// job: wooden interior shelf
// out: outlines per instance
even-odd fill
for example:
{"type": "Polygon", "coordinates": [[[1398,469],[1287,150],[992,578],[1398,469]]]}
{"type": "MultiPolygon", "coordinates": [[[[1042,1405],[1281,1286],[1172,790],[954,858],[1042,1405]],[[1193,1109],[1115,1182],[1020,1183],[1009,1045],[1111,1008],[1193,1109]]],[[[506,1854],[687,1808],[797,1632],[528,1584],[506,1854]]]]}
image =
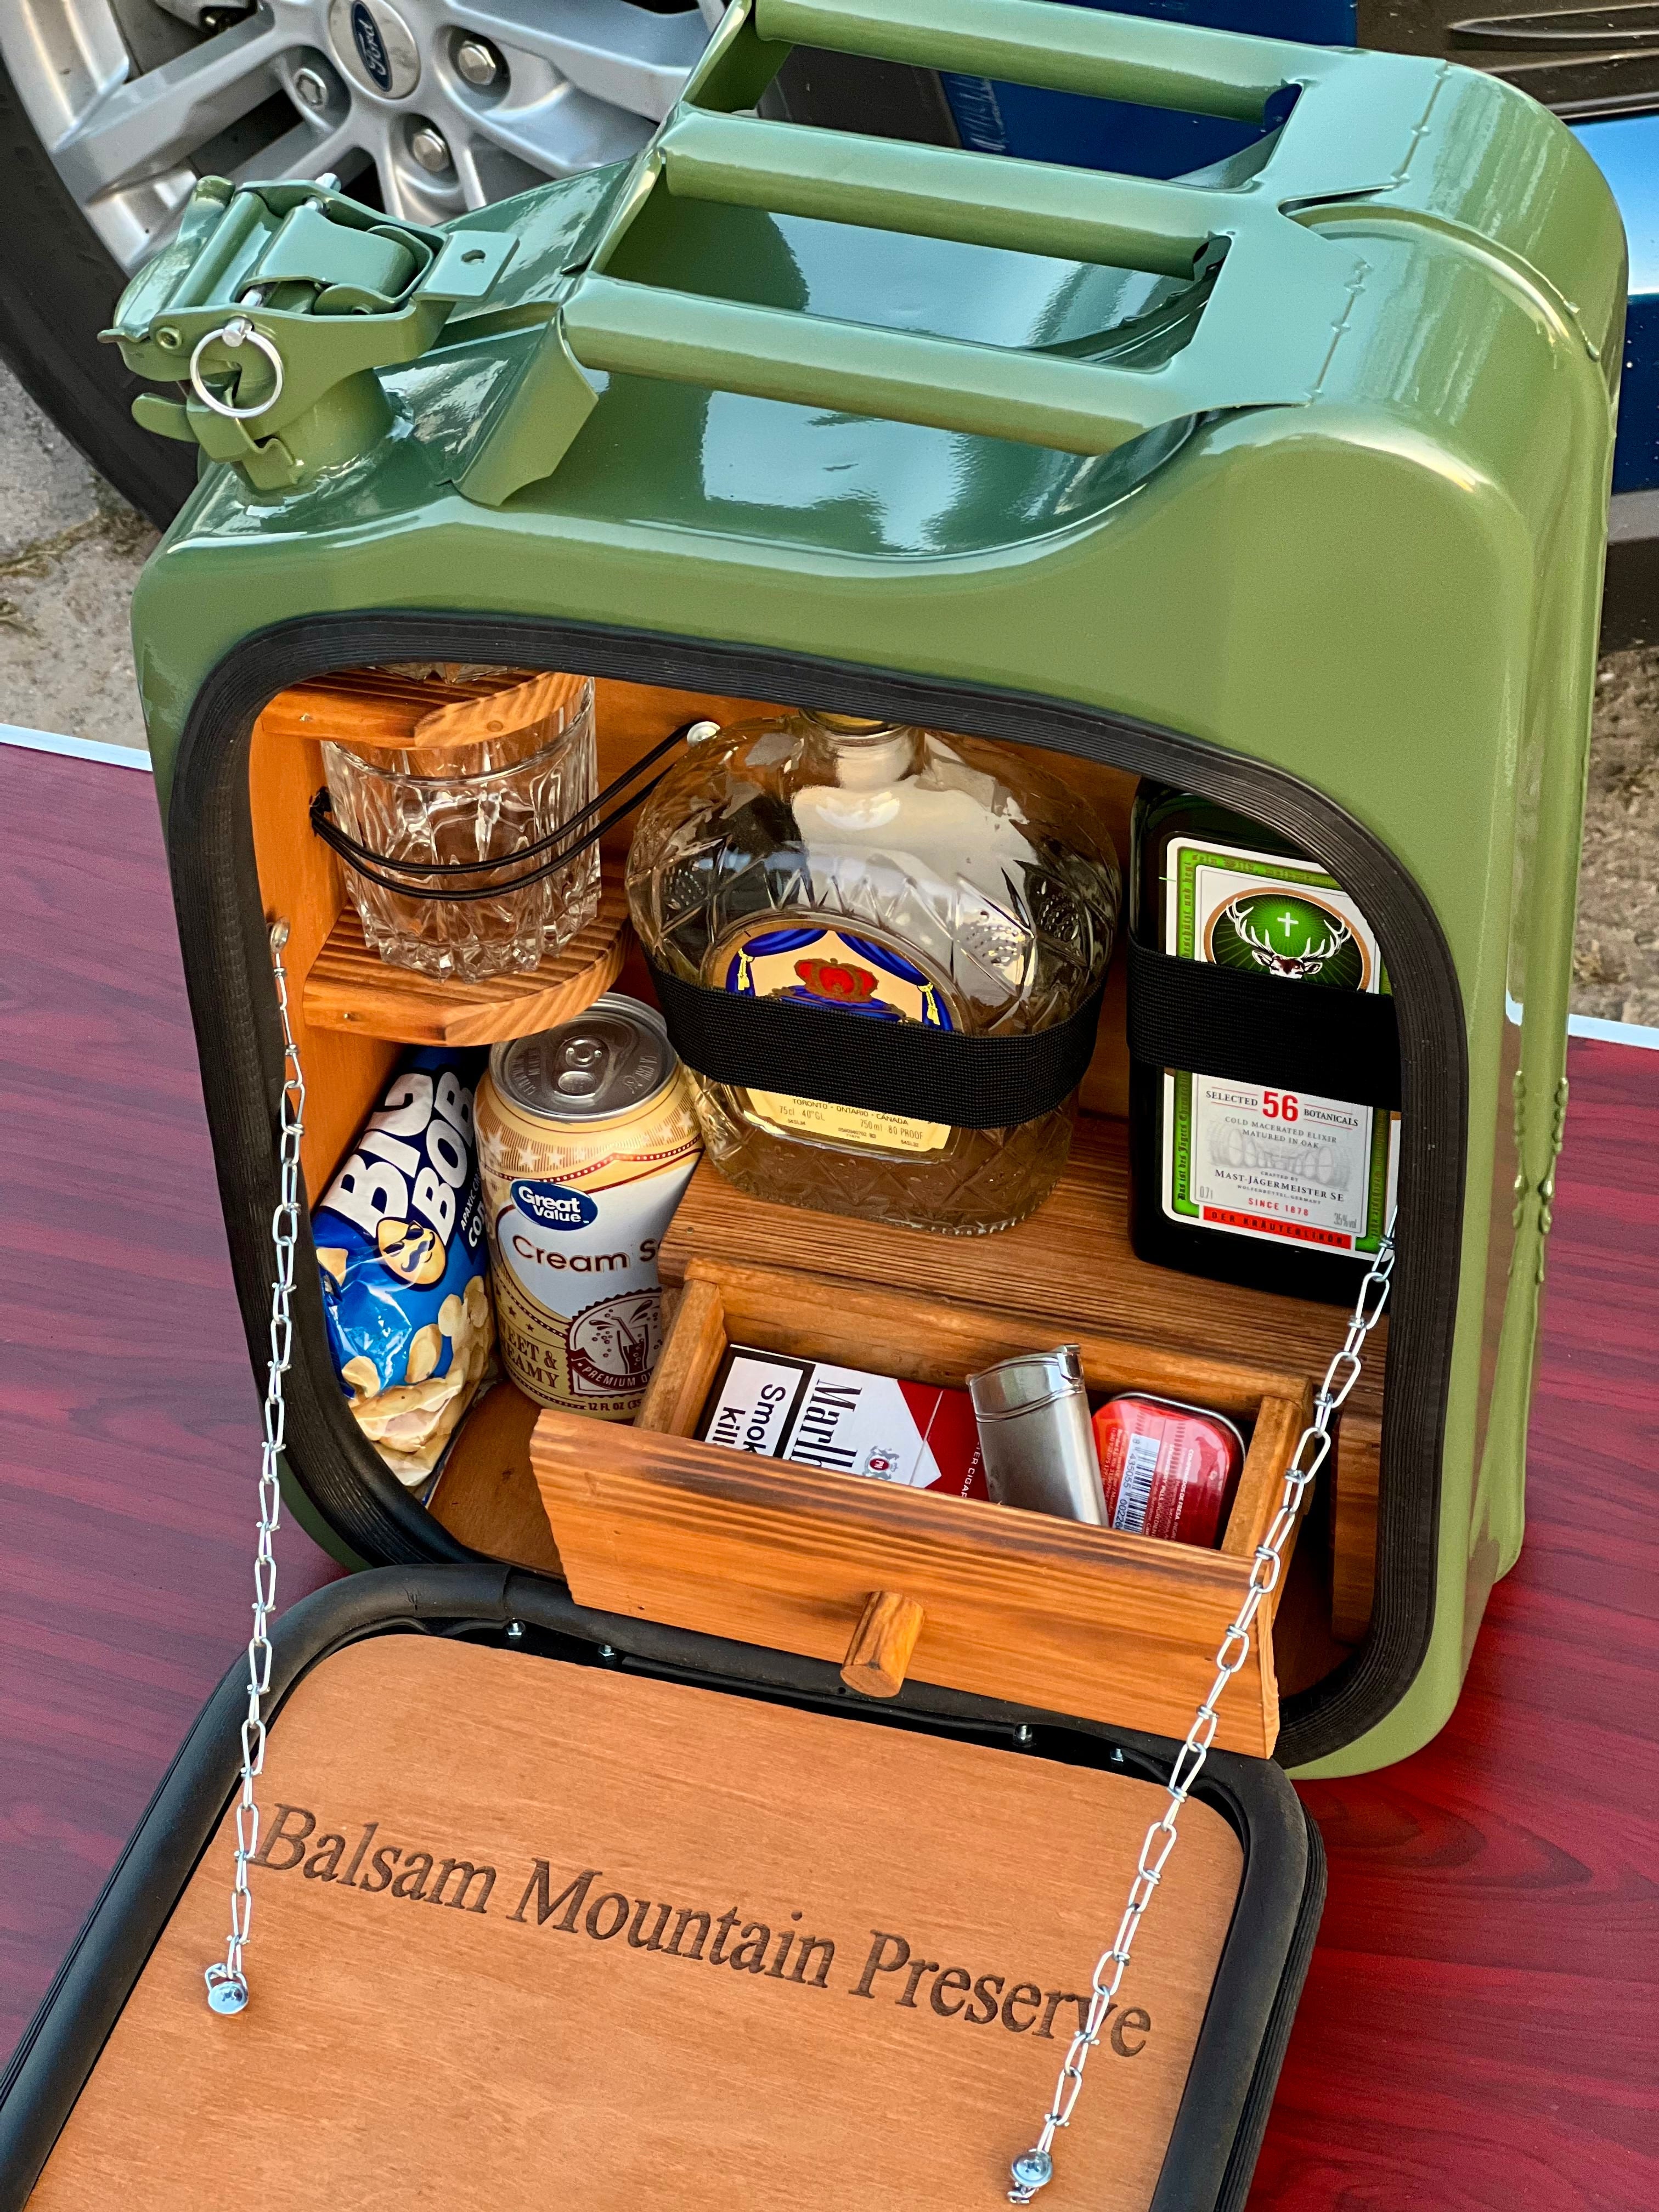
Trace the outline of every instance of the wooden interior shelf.
{"type": "Polygon", "coordinates": [[[482,1045],[532,1033],[573,1018],[616,981],[630,944],[625,895],[619,881],[606,877],[598,915],[560,954],[529,972],[515,972],[480,981],[439,981],[387,964],[367,945],[355,908],[349,903],[341,912],[306,978],[302,994],[303,1014],[308,1025],[410,1043],[482,1045]]]}
{"type": "MultiPolygon", "coordinates": [[[[694,1260],[771,1267],[989,1308],[1048,1323],[1050,1344],[1089,1330],[1201,1358],[1206,1354],[1320,1375],[1344,1338],[1344,1309],[1222,1284],[1145,1263],[1136,1257],[1129,1242],[1127,1128],[1122,1121],[1088,1114],[1079,1116],[1069,1164],[1054,1194],[1033,1216],[1009,1231],[982,1237],[953,1237],[769,1204],[743,1194],[705,1162],[692,1179],[659,1252],[663,1283],[678,1285],[694,1260]]],[[[1354,1412],[1380,1418],[1388,1337],[1385,1322],[1372,1338],[1362,1377],[1348,1402],[1354,1412]]],[[[879,1365],[874,1345],[866,1365],[879,1365]]]]}

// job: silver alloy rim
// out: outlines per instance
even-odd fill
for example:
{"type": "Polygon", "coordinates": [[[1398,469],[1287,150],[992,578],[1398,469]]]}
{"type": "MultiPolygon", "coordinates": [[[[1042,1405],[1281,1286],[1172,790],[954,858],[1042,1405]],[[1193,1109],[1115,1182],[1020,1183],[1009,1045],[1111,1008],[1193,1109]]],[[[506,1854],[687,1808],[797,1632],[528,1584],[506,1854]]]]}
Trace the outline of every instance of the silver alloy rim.
{"type": "Polygon", "coordinates": [[[632,155],[671,106],[720,10],[721,0],[702,0],[676,14],[656,13],[629,0],[259,0],[249,9],[244,0],[0,0],[0,57],[58,174],[114,258],[131,270],[167,240],[198,174],[252,179],[339,175],[349,190],[372,168],[388,214],[432,224],[555,178],[632,155]],[[456,65],[460,47],[482,44],[501,58],[495,82],[476,85],[456,65]],[[429,159],[434,138],[450,159],[434,173],[413,151],[417,134],[429,159]]]}

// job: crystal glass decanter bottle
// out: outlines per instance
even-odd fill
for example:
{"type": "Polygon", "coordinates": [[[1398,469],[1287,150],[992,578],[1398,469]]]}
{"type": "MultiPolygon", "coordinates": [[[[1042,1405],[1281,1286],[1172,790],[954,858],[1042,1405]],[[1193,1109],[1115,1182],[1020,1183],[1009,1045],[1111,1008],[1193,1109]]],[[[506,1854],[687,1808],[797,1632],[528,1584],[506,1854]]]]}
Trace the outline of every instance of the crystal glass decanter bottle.
{"type": "MultiPolygon", "coordinates": [[[[1085,805],[1016,748],[927,730],[804,711],[731,726],[694,746],[659,787],[641,816],[629,858],[628,890],[635,930],[659,968],[705,986],[838,1007],[850,1017],[908,1020],[972,1034],[1012,1035],[1051,1028],[1078,1009],[1099,985],[1110,957],[1121,878],[1109,839],[1085,805]]],[[[1075,1098],[1016,1126],[982,1131],[712,1082],[691,1073],[696,1109],[712,1162],[741,1189],[774,1201],[951,1233],[982,1233],[1010,1226],[1039,1206],[1059,1176],[1068,1152],[1075,1098]]]]}

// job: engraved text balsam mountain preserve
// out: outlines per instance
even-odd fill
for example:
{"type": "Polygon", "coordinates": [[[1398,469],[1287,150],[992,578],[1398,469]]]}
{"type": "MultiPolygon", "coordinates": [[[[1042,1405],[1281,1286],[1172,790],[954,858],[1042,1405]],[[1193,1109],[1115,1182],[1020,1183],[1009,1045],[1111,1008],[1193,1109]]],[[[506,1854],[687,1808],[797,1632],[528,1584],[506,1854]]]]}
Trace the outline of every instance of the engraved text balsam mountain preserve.
{"type": "MultiPolygon", "coordinates": [[[[836,1936],[813,1929],[799,1907],[767,1920],[738,1904],[637,1896],[608,1885],[603,1868],[558,1869],[539,1856],[507,1871],[480,1860],[393,1841],[379,1820],[331,1829],[307,1807],[280,1803],[252,1864],[266,1875],[286,1874],[394,1903],[429,1906],[750,1977],[799,1990],[885,2003],[927,2017],[1048,2040],[1067,2038],[1085,2019],[1088,1992],[1012,1972],[933,1955],[925,1935],[873,1926],[836,1936]]],[[[1119,2058],[1139,2057],[1154,2030],[1145,2007],[1114,2008],[1105,2039],[1119,2058]]]]}

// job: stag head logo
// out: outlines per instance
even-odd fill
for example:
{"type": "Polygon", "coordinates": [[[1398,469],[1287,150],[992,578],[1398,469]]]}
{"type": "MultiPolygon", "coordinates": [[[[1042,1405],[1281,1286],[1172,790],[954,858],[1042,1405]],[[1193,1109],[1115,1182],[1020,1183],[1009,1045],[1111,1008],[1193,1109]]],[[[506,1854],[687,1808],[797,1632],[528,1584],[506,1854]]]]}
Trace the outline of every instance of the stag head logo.
{"type": "Polygon", "coordinates": [[[1224,910],[1224,917],[1255,966],[1278,978],[1302,981],[1314,980],[1352,940],[1352,933],[1339,915],[1313,901],[1280,895],[1256,893],[1233,900],[1224,910]]]}

